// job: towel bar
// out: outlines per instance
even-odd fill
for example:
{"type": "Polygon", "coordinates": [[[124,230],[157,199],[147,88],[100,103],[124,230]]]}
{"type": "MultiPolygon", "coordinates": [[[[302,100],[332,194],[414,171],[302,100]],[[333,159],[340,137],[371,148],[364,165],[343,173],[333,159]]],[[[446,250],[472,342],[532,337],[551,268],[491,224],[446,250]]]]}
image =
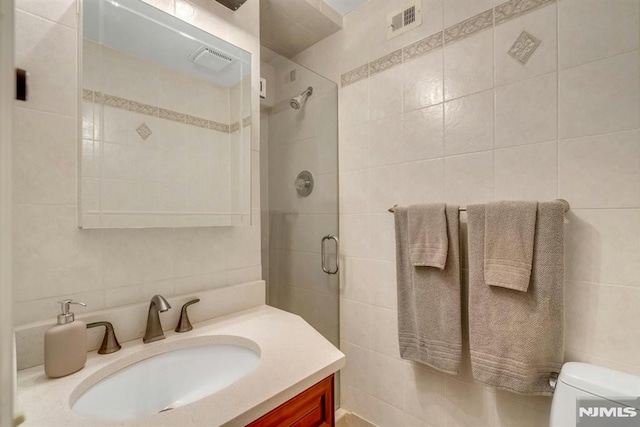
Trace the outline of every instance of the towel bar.
{"type": "MultiPolygon", "coordinates": [[[[556,199],[559,201],[564,205],[564,211],[567,212],[570,210],[570,206],[569,202],[564,199],[556,199]]],[[[394,213],[395,211],[395,207],[399,205],[394,205],[394,206],[388,209],[388,210],[390,213],[394,213]]],[[[460,207],[459,210],[459,212],[466,212],[467,209],[464,207],[460,207]]]]}

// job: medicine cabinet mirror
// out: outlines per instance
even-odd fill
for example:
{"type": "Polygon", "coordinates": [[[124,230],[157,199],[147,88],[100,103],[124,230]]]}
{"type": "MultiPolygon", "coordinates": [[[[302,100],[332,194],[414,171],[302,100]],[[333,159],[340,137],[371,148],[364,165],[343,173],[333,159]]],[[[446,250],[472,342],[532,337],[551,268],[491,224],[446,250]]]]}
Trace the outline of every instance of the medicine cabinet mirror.
{"type": "Polygon", "coordinates": [[[190,227],[251,225],[251,54],[140,0],[84,0],[82,4],[83,24],[81,50],[81,103],[82,123],[79,162],[79,221],[82,228],[190,227]]]}

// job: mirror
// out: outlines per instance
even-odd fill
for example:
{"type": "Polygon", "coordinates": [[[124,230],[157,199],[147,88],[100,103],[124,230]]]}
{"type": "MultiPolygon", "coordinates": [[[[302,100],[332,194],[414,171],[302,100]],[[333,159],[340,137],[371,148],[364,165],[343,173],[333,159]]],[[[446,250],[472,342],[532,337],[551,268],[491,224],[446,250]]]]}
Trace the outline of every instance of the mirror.
{"type": "Polygon", "coordinates": [[[79,169],[80,228],[186,227],[251,225],[251,54],[235,46],[139,0],[83,0],[81,101],[82,123],[79,169]]]}

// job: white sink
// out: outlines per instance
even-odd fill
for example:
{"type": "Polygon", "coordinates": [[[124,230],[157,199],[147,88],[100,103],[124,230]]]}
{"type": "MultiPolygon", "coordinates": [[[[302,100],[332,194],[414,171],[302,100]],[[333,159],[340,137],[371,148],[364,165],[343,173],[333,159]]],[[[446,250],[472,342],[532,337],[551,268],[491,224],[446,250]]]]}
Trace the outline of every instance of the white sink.
{"type": "Polygon", "coordinates": [[[240,345],[224,343],[213,343],[196,345],[169,351],[142,360],[116,371],[88,388],[72,405],[73,411],[86,417],[107,420],[123,420],[146,416],[173,409],[189,404],[214,393],[234,383],[258,367],[260,357],[257,351],[240,345]]]}

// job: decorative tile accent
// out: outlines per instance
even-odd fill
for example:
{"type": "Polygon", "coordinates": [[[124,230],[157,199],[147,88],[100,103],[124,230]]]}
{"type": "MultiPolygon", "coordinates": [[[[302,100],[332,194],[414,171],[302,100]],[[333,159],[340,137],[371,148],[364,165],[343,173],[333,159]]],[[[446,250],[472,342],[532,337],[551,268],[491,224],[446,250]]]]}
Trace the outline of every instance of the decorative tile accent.
{"type": "MultiPolygon", "coordinates": [[[[158,107],[119,97],[83,88],[83,99],[106,105],[112,107],[151,116],[212,130],[226,133],[230,133],[230,125],[209,120],[158,107]]],[[[242,127],[247,126],[251,124],[251,115],[242,119],[242,127]]],[[[237,127],[236,130],[240,128],[240,123],[236,122],[237,127]]],[[[149,130],[149,136],[152,131],[149,130]]]]}
{"type": "Polygon", "coordinates": [[[158,107],[150,105],[139,103],[135,101],[129,100],[129,111],[152,116],[158,116],[158,107]]]}
{"type": "Polygon", "coordinates": [[[226,124],[214,121],[209,121],[209,129],[210,129],[226,133],[229,133],[230,128],[228,124],[226,124]]]}
{"type": "Polygon", "coordinates": [[[444,44],[446,45],[467,37],[489,27],[493,26],[493,9],[490,9],[444,30],[444,44]]]}
{"type": "Polygon", "coordinates": [[[150,128],[143,122],[136,130],[137,132],[143,140],[145,140],[149,137],[151,136],[152,132],[150,128]]]}
{"type": "Polygon", "coordinates": [[[345,87],[358,81],[369,77],[369,63],[364,65],[356,68],[346,73],[342,74],[341,79],[341,87],[345,87]]]}
{"type": "Polygon", "coordinates": [[[429,52],[436,49],[443,47],[443,32],[439,32],[416,42],[403,48],[403,61],[407,62],[406,61],[413,58],[420,56],[429,52]]]}
{"type": "Polygon", "coordinates": [[[369,63],[369,68],[370,70],[369,75],[372,76],[376,74],[392,67],[398,65],[402,63],[402,48],[395,51],[376,60],[369,63]]]}
{"type": "Polygon", "coordinates": [[[115,108],[128,110],[129,101],[126,99],[106,94],[103,94],[103,104],[106,106],[114,107],[115,108]]]}
{"type": "Polygon", "coordinates": [[[83,89],[83,98],[84,100],[93,101],[94,99],[94,91],[86,89],[83,89]]]}
{"type": "Polygon", "coordinates": [[[524,30],[511,47],[508,52],[509,55],[523,64],[525,64],[540,44],[542,42],[524,30]]]}
{"type": "Polygon", "coordinates": [[[229,132],[232,133],[238,131],[240,128],[240,122],[235,122],[231,124],[229,128],[229,132]]]}
{"type": "Polygon", "coordinates": [[[178,122],[183,123],[185,122],[185,114],[162,108],[159,108],[158,117],[169,120],[178,122]]]}
{"type": "Polygon", "coordinates": [[[556,0],[511,0],[495,7],[495,26],[508,20],[516,18],[542,6],[556,2],[556,0]]]}
{"type": "Polygon", "coordinates": [[[252,119],[251,121],[251,116],[248,116],[242,119],[242,125],[243,127],[247,127],[247,126],[251,125],[252,119]]]}
{"type": "Polygon", "coordinates": [[[189,115],[185,115],[185,123],[191,125],[204,128],[209,128],[209,120],[189,115]]]}

